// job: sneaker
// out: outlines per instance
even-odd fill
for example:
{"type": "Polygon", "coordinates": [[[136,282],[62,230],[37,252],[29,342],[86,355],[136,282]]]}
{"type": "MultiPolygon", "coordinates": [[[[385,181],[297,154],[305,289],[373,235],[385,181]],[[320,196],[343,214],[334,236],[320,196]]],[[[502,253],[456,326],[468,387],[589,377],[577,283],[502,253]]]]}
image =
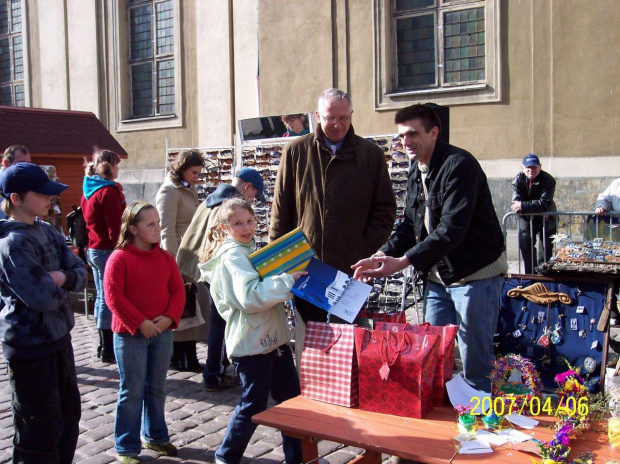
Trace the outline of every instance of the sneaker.
{"type": "Polygon", "coordinates": [[[161,455],[166,456],[177,456],[177,449],[171,442],[163,443],[150,443],[142,442],[144,449],[150,449],[156,451],[161,455]]]}
{"type": "Polygon", "coordinates": [[[205,390],[208,392],[215,392],[232,388],[237,388],[240,384],[240,379],[236,376],[226,376],[215,385],[211,384],[205,384],[205,390]]]}
{"type": "Polygon", "coordinates": [[[117,461],[123,464],[139,464],[140,462],[138,456],[134,455],[118,455],[117,453],[116,457],[117,461]]]}

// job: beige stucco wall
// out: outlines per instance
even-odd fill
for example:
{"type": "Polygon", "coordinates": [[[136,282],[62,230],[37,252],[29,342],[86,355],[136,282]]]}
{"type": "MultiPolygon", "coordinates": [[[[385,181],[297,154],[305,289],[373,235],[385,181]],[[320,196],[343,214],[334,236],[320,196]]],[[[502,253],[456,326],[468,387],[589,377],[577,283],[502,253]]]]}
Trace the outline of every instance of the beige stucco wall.
{"type": "MultiPolygon", "coordinates": [[[[163,168],[166,138],[171,147],[218,147],[233,144],[237,119],[268,115],[315,110],[318,94],[332,85],[350,92],[354,105],[353,125],[359,135],[392,134],[394,110],[375,110],[375,26],[373,0],[334,1],[298,0],[284,3],[280,0],[175,0],[180,16],[178,72],[182,72],[181,94],[177,94],[181,117],[178,127],[118,130],[120,109],[127,105],[118,89],[127,89],[126,74],[116,71],[116,57],[126,57],[126,34],[123,27],[115,29],[114,21],[125,14],[125,0],[102,2],[68,2],[61,0],[30,0],[27,7],[29,84],[32,106],[94,111],[130,154],[123,168],[138,171],[163,168]]],[[[620,138],[618,134],[620,98],[617,44],[620,38],[620,2],[616,0],[524,0],[518,1],[500,0],[501,19],[502,101],[498,103],[455,105],[450,108],[450,141],[473,152],[493,175],[511,177],[525,153],[537,152],[556,175],[590,176],[620,175],[620,138]]]]}

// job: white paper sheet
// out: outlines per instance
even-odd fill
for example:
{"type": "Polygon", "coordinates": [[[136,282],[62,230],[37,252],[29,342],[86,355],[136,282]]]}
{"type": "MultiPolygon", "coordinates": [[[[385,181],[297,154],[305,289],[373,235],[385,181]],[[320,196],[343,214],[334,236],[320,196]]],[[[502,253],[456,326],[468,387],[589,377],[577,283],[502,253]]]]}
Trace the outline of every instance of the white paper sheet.
{"type": "Polygon", "coordinates": [[[492,453],[493,451],[489,444],[482,442],[478,440],[474,439],[474,440],[463,442],[459,450],[459,454],[479,454],[492,453]]]}
{"type": "Polygon", "coordinates": [[[496,431],[498,435],[503,437],[507,437],[510,443],[518,443],[533,439],[533,437],[522,432],[515,430],[511,428],[506,428],[508,429],[504,429],[496,431]]]}
{"type": "Polygon", "coordinates": [[[331,308],[329,314],[335,315],[350,323],[352,323],[364,304],[372,288],[371,286],[356,279],[351,279],[343,294],[331,308]]]}
{"type": "Polygon", "coordinates": [[[504,444],[509,442],[508,436],[500,436],[495,433],[484,430],[478,430],[475,436],[478,441],[492,445],[500,446],[504,444]]]}
{"type": "MultiPolygon", "coordinates": [[[[461,374],[459,374],[454,376],[451,380],[446,383],[446,386],[450,401],[453,406],[459,405],[465,407],[469,405],[479,404],[483,403],[482,398],[487,397],[491,398],[490,394],[483,391],[477,390],[470,386],[463,378],[461,374]]],[[[480,407],[478,407],[471,411],[472,414],[484,414],[480,407]]],[[[491,404],[491,402],[487,401],[487,405],[491,404]]]]}
{"type": "Polygon", "coordinates": [[[521,427],[527,429],[532,429],[538,425],[539,421],[522,415],[513,413],[505,416],[505,418],[513,424],[521,427]]]}

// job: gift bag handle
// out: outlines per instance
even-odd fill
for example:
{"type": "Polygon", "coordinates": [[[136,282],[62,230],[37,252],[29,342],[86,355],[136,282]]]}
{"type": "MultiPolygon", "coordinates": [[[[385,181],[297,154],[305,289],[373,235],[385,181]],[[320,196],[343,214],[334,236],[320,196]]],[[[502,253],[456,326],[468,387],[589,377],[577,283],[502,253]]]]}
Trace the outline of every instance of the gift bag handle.
{"type": "Polygon", "coordinates": [[[406,332],[403,332],[403,337],[401,341],[400,346],[395,345],[393,350],[396,355],[394,359],[390,362],[389,360],[390,342],[389,338],[393,335],[397,343],[397,336],[392,332],[388,332],[382,337],[381,346],[381,359],[383,364],[387,364],[388,368],[389,367],[393,366],[398,359],[401,352],[405,350],[406,347],[411,345],[410,335],[406,332]],[[384,357],[384,342],[387,342],[387,346],[385,350],[385,360],[384,357]]]}
{"type": "Polygon", "coordinates": [[[342,334],[342,329],[338,329],[336,336],[333,339],[325,348],[319,348],[326,354],[327,354],[331,348],[335,345],[340,338],[342,334]]]}

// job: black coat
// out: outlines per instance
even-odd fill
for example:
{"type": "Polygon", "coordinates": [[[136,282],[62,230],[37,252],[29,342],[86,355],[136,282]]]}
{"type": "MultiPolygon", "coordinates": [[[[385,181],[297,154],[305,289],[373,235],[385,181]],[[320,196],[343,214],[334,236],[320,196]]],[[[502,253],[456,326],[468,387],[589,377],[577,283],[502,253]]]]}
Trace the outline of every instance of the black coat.
{"type": "Polygon", "coordinates": [[[504,250],[504,238],[493,204],[486,176],[477,160],[467,151],[438,141],[432,155],[426,180],[429,198],[425,199],[418,163],[414,163],[409,172],[405,213],[405,218],[381,250],[387,255],[398,257],[405,255],[416,270],[426,272],[436,265],[442,281],[448,285],[468,276],[496,261],[504,250]],[[427,234],[423,220],[428,202],[430,229],[427,234]]]}
{"type": "MultiPolygon", "coordinates": [[[[542,170],[532,182],[531,188],[528,187],[529,179],[522,172],[517,175],[513,181],[513,192],[512,201],[521,201],[521,214],[536,213],[556,211],[556,206],[554,200],[554,195],[556,183],[555,179],[549,174],[542,170]]],[[[535,225],[541,225],[543,216],[536,216],[533,221],[535,225]]],[[[529,217],[522,218],[529,221],[529,217]]]]}

